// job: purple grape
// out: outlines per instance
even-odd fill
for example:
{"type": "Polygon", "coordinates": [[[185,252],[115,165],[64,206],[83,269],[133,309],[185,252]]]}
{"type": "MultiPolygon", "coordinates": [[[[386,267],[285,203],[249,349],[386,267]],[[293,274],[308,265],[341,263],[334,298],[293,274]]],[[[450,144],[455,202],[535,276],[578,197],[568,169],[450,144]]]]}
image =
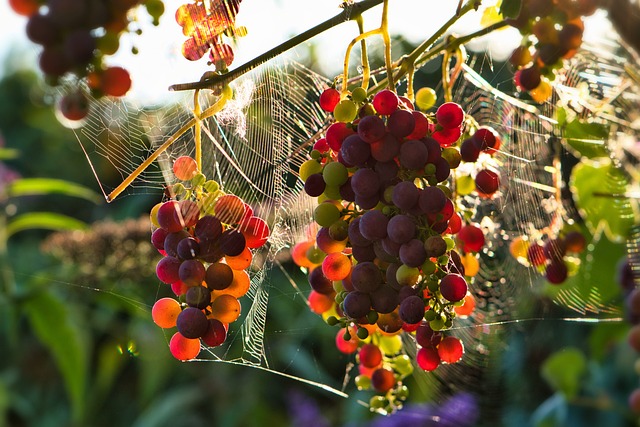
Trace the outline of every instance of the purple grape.
{"type": "Polygon", "coordinates": [[[205,281],[209,289],[214,290],[223,290],[229,287],[233,280],[233,270],[226,264],[217,262],[209,265],[206,271],[205,277],[205,281]]]}
{"type": "Polygon", "coordinates": [[[237,256],[241,254],[244,250],[246,246],[246,240],[243,234],[239,231],[235,229],[228,229],[223,232],[218,242],[221,250],[225,255],[230,256],[237,256]]]}
{"type": "Polygon", "coordinates": [[[399,251],[401,244],[397,243],[390,239],[390,237],[386,237],[380,242],[382,242],[382,246],[386,253],[387,253],[396,258],[400,257],[399,256],[399,251]]]}
{"type": "Polygon", "coordinates": [[[373,243],[374,251],[378,260],[389,263],[389,262],[393,262],[397,261],[397,257],[386,251],[385,247],[383,243],[384,240],[379,240],[373,243]]]}
{"type": "Polygon", "coordinates": [[[225,255],[220,248],[219,244],[217,240],[200,240],[200,253],[199,258],[205,261],[210,263],[214,263],[218,261],[225,255]]]}
{"type": "Polygon", "coordinates": [[[462,275],[456,274],[447,274],[441,279],[440,286],[440,291],[443,297],[449,301],[454,302],[461,301],[466,295],[468,288],[467,282],[462,275]]]}
{"type": "Polygon", "coordinates": [[[440,158],[435,164],[436,168],[435,177],[438,182],[444,182],[449,177],[450,173],[450,166],[448,162],[444,158],[440,158]]]}
{"type": "Polygon", "coordinates": [[[322,272],[322,268],[314,268],[311,272],[308,277],[309,284],[311,285],[312,289],[319,293],[324,294],[332,294],[334,291],[332,281],[326,278],[322,272]]]}
{"type": "Polygon", "coordinates": [[[439,235],[436,235],[428,237],[424,244],[425,250],[428,258],[437,257],[445,254],[447,249],[447,245],[444,239],[439,235]]]}
{"type": "Polygon", "coordinates": [[[405,142],[401,145],[399,158],[401,166],[407,169],[414,170],[420,170],[424,168],[429,155],[428,150],[422,142],[417,140],[410,140],[405,142]]]}
{"type": "Polygon", "coordinates": [[[428,154],[427,163],[434,164],[441,159],[441,153],[442,149],[440,145],[437,140],[432,138],[428,137],[421,140],[427,148],[428,154]]]}
{"type": "Polygon", "coordinates": [[[358,291],[368,293],[372,292],[378,288],[382,283],[382,275],[377,265],[372,262],[360,262],[353,267],[351,275],[351,282],[354,288],[358,291]]]}
{"type": "Polygon", "coordinates": [[[370,144],[381,139],[385,134],[385,125],[382,119],[375,115],[368,115],[363,117],[358,124],[357,129],[359,137],[365,142],[370,144]]]}
{"type": "Polygon", "coordinates": [[[397,244],[403,244],[413,239],[416,232],[416,225],[413,219],[407,215],[401,215],[394,215],[389,221],[387,227],[387,232],[389,239],[397,244]]]}
{"type": "Polygon", "coordinates": [[[568,271],[565,263],[561,260],[554,260],[546,267],[545,276],[548,281],[553,284],[561,284],[566,280],[568,275],[568,271]]]}
{"type": "Polygon", "coordinates": [[[371,150],[369,145],[360,138],[358,134],[354,134],[345,139],[341,147],[340,152],[344,160],[351,165],[360,166],[364,165],[369,159],[371,155],[371,150]]]}
{"type": "Polygon", "coordinates": [[[355,203],[362,209],[369,210],[367,209],[372,209],[380,202],[380,198],[378,194],[376,194],[370,197],[364,197],[357,195],[355,197],[355,203]]]}
{"type": "Polygon", "coordinates": [[[362,217],[354,218],[349,224],[348,231],[349,242],[350,241],[352,245],[361,246],[366,246],[371,244],[372,242],[364,237],[361,233],[359,225],[362,217]]]}
{"type": "Polygon", "coordinates": [[[200,309],[205,309],[211,302],[211,291],[207,287],[201,286],[195,286],[188,289],[185,295],[185,301],[190,307],[194,307],[200,309]]]}
{"type": "Polygon", "coordinates": [[[344,300],[342,305],[344,313],[350,318],[357,319],[366,316],[369,312],[371,308],[371,301],[369,295],[365,293],[355,291],[347,294],[344,300]]]}
{"type": "Polygon", "coordinates": [[[398,177],[397,176],[399,169],[398,164],[394,161],[387,162],[377,162],[374,167],[374,170],[378,173],[380,181],[382,184],[391,182],[398,177]]]}
{"type": "Polygon", "coordinates": [[[460,147],[460,152],[462,160],[466,162],[476,162],[479,156],[481,150],[477,146],[473,138],[468,138],[463,141],[460,147]]]}
{"type": "Polygon", "coordinates": [[[354,192],[357,196],[368,198],[377,194],[380,188],[380,182],[378,174],[373,170],[364,168],[366,169],[360,169],[354,173],[354,174],[351,178],[351,185],[354,192]]]}
{"type": "Polygon", "coordinates": [[[169,233],[164,229],[163,228],[159,228],[155,230],[154,230],[151,237],[151,241],[154,247],[159,250],[164,250],[164,242],[166,238],[169,233]]]}
{"type": "Polygon", "coordinates": [[[362,236],[371,241],[381,240],[387,236],[387,227],[389,220],[380,210],[370,210],[360,217],[360,221],[359,226],[362,236]]]}
{"type": "Polygon", "coordinates": [[[180,279],[179,274],[179,269],[182,261],[174,257],[168,256],[161,259],[158,263],[156,267],[156,272],[158,279],[167,284],[177,283],[180,279]]]}
{"type": "Polygon", "coordinates": [[[195,230],[194,231],[197,238],[201,240],[208,240],[213,241],[219,238],[223,231],[221,222],[214,216],[210,215],[205,215],[198,220],[195,226],[195,230]]]}
{"type": "Polygon", "coordinates": [[[391,161],[399,154],[400,150],[400,143],[397,138],[392,135],[387,133],[383,138],[371,144],[371,155],[376,161],[383,162],[387,162],[391,161]]]}
{"type": "Polygon", "coordinates": [[[383,314],[392,313],[398,306],[399,301],[398,292],[391,287],[383,285],[370,294],[371,304],[371,308],[377,312],[383,314]]]}
{"type": "Polygon", "coordinates": [[[400,290],[403,286],[398,283],[396,277],[396,273],[401,264],[392,263],[387,266],[386,275],[385,273],[386,281],[387,285],[391,287],[396,290],[400,290]]]}
{"type": "Polygon", "coordinates": [[[179,243],[184,239],[188,238],[190,235],[187,231],[181,230],[173,233],[168,233],[165,239],[164,244],[164,249],[168,256],[178,257],[177,248],[179,243]]]}
{"type": "Polygon", "coordinates": [[[437,214],[445,207],[447,198],[444,192],[440,188],[433,186],[429,186],[421,190],[418,203],[422,211],[427,214],[437,214]]]}
{"type": "Polygon", "coordinates": [[[351,185],[351,177],[348,177],[347,181],[342,185],[339,188],[339,192],[342,199],[349,202],[355,202],[355,193],[351,185]]]}
{"type": "Polygon", "coordinates": [[[415,126],[415,119],[412,113],[408,110],[398,109],[391,114],[388,119],[387,124],[387,128],[389,132],[398,138],[403,138],[411,134],[415,126]]]}
{"type": "Polygon", "coordinates": [[[352,255],[359,263],[372,261],[376,259],[376,254],[372,243],[364,246],[354,245],[352,247],[352,255]]]}
{"type": "Polygon", "coordinates": [[[405,323],[410,324],[414,324],[418,323],[423,319],[425,311],[425,304],[423,299],[419,296],[415,295],[404,298],[400,304],[399,309],[399,316],[405,323]]]}
{"type": "Polygon", "coordinates": [[[423,242],[417,239],[413,239],[408,242],[403,244],[400,248],[399,256],[401,261],[406,265],[410,267],[418,267],[422,265],[426,259],[426,253],[423,242]]]}
{"type": "Polygon", "coordinates": [[[180,241],[177,246],[177,254],[179,258],[184,259],[193,259],[198,257],[200,253],[200,246],[197,240],[192,237],[188,237],[180,241]]]}
{"type": "Polygon", "coordinates": [[[207,317],[200,309],[193,307],[188,307],[181,312],[178,316],[176,322],[177,329],[185,338],[194,339],[200,338],[207,332],[209,325],[207,317]]]}
{"type": "Polygon", "coordinates": [[[326,184],[321,173],[317,173],[309,176],[308,177],[304,184],[304,189],[307,194],[312,197],[318,197],[324,192],[326,188],[326,184]]]}
{"type": "Polygon", "coordinates": [[[179,268],[179,279],[184,283],[189,286],[201,286],[205,278],[206,270],[204,266],[201,261],[193,259],[189,259],[182,262],[179,268]]]}
{"type": "Polygon", "coordinates": [[[399,208],[403,210],[407,211],[414,207],[418,203],[419,195],[420,195],[419,190],[412,181],[404,181],[399,183],[393,188],[392,197],[393,204],[399,208]]]}

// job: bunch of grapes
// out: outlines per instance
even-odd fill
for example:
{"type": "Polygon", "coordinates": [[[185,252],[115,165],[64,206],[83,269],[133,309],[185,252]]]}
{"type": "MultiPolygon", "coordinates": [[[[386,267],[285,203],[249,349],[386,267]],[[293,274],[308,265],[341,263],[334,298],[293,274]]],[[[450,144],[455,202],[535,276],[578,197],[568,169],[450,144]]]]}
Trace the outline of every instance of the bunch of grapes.
{"type": "MultiPolygon", "coordinates": [[[[315,144],[310,159],[301,166],[300,173],[307,195],[319,198],[313,217],[319,227],[314,239],[298,243],[292,250],[293,261],[309,270],[309,282],[312,289],[309,299],[312,310],[323,315],[328,324],[341,327],[336,344],[358,354],[361,366],[358,386],[365,389],[368,385],[381,395],[374,396],[370,402],[373,409],[389,412],[400,406],[407,394],[401,380],[412,372],[407,366],[398,333],[414,333],[420,349],[417,365],[426,370],[433,370],[442,363],[454,363],[461,359],[463,352],[462,342],[456,337],[443,337],[442,331],[451,328],[460,308],[460,315],[469,315],[474,305],[465,276],[465,263],[470,262],[477,273],[477,259],[470,253],[479,251],[484,243],[483,231],[475,225],[465,224],[456,209],[449,183],[451,170],[460,164],[460,153],[455,146],[465,128],[465,113],[457,103],[449,102],[440,105],[434,113],[428,115],[415,109],[409,100],[389,90],[382,90],[370,99],[362,88],[355,89],[344,100],[336,89],[328,88],[320,96],[320,106],[333,115],[335,121],[315,144]],[[401,345],[392,351],[374,349],[384,337],[395,336],[401,345]]],[[[419,96],[416,102],[424,107],[425,97],[419,96]]]]}
{"type": "Polygon", "coordinates": [[[573,57],[582,43],[584,25],[582,17],[592,15],[597,8],[597,2],[593,0],[582,0],[578,1],[568,0],[533,0],[522,3],[520,13],[517,18],[509,21],[512,26],[519,29],[523,36],[521,45],[514,50],[510,58],[510,62],[517,70],[514,77],[516,85],[520,90],[528,92],[535,102],[543,102],[551,96],[552,91],[550,83],[555,77],[555,71],[563,66],[563,60],[573,57]]]}
{"type": "Polygon", "coordinates": [[[104,62],[104,57],[118,52],[120,35],[135,29],[130,28],[133,9],[143,3],[156,24],[164,11],[164,3],[160,0],[10,0],[10,5],[15,12],[28,17],[26,32],[29,39],[43,48],[39,60],[39,66],[49,84],[54,86],[61,85],[65,76],[73,76],[75,82],[72,90],[61,98],[58,106],[61,113],[65,118],[75,121],[83,119],[89,112],[89,100],[77,81],[84,80],[95,98],[104,95],[119,97],[127,93],[131,86],[131,81],[128,71],[120,67],[107,66],[104,62]]]}
{"type": "Polygon", "coordinates": [[[173,169],[175,176],[181,181],[172,188],[177,197],[158,204],[152,209],[151,219],[155,227],[151,239],[153,244],[164,257],[157,263],[156,272],[159,279],[170,286],[177,298],[161,298],[153,305],[152,314],[154,322],[164,329],[178,327],[170,342],[170,352],[179,360],[194,359],[200,353],[201,343],[212,348],[225,342],[229,323],[237,320],[241,312],[240,298],[248,292],[250,285],[250,278],[246,270],[251,264],[253,256],[251,250],[263,246],[269,238],[269,228],[265,221],[253,215],[252,208],[235,195],[222,193],[216,181],[206,179],[198,170],[194,159],[184,156],[175,160],[173,169]]]}
{"type": "Polygon", "coordinates": [[[185,58],[192,61],[199,60],[209,51],[209,62],[215,66],[216,70],[224,70],[232,64],[234,57],[234,53],[231,47],[223,41],[223,35],[230,36],[243,35],[247,32],[244,27],[236,29],[234,25],[241,0],[209,0],[205,1],[199,0],[192,3],[187,3],[178,8],[175,15],[176,22],[182,27],[183,34],[189,38],[182,44],[182,53],[185,58]]]}
{"type": "Polygon", "coordinates": [[[586,247],[586,240],[583,234],[577,230],[568,230],[560,233],[556,238],[549,237],[543,240],[537,241],[531,241],[525,237],[517,237],[510,243],[510,251],[511,255],[524,265],[536,267],[545,277],[548,282],[556,285],[564,283],[568,276],[576,271],[580,262],[578,256],[586,247]]]}

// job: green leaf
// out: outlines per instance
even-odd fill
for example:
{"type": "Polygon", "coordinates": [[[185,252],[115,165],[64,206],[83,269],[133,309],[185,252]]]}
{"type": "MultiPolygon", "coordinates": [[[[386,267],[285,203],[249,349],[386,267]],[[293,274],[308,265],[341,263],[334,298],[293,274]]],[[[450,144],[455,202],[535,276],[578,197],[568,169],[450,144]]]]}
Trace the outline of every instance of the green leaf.
{"type": "Polygon", "coordinates": [[[88,367],[88,358],[83,342],[80,328],[71,322],[64,303],[49,292],[40,289],[24,301],[23,306],[24,311],[27,316],[36,336],[50,351],[62,375],[72,406],[74,419],[78,421],[83,418],[85,407],[85,399],[87,386],[86,382],[88,367]]]}
{"type": "Polygon", "coordinates": [[[520,13],[522,5],[522,0],[503,0],[500,8],[500,12],[504,18],[516,18],[520,13]]]}
{"type": "Polygon", "coordinates": [[[596,162],[582,162],[573,168],[570,181],[571,190],[576,204],[590,232],[594,234],[599,227],[603,225],[605,234],[611,241],[620,242],[626,239],[630,229],[636,221],[636,214],[635,209],[629,198],[623,197],[628,189],[629,181],[622,171],[612,165],[609,160],[596,162]]]}
{"type": "Polygon", "coordinates": [[[555,393],[541,404],[534,412],[531,417],[531,422],[534,427],[565,427],[568,415],[568,405],[566,400],[560,393],[555,393]]]}
{"type": "Polygon", "coordinates": [[[609,127],[603,124],[590,122],[585,122],[578,119],[575,119],[566,123],[564,127],[563,137],[567,144],[581,155],[591,159],[608,156],[608,152],[605,144],[609,135],[609,127]]]}
{"type": "Polygon", "coordinates": [[[567,121],[567,111],[566,109],[562,107],[558,107],[555,114],[555,118],[558,123],[558,126],[562,127],[563,126],[564,126],[567,121]]]}
{"type": "Polygon", "coordinates": [[[19,157],[19,150],[15,149],[1,147],[0,150],[0,160],[5,160],[14,159],[19,157]]]}
{"type": "Polygon", "coordinates": [[[99,194],[88,188],[68,181],[55,179],[43,178],[22,178],[14,181],[7,185],[6,190],[9,197],[58,194],[81,198],[96,203],[100,203],[102,199],[99,194]]]}
{"type": "Polygon", "coordinates": [[[7,224],[6,231],[7,237],[11,237],[15,233],[26,230],[35,229],[64,230],[69,230],[84,229],[87,227],[86,223],[71,217],[65,215],[49,212],[31,212],[16,216],[7,224]]]}
{"type": "Polygon", "coordinates": [[[550,387],[563,395],[568,399],[574,398],[578,393],[580,389],[580,382],[582,377],[586,371],[587,365],[586,359],[583,353],[576,348],[571,347],[567,347],[555,353],[545,360],[541,368],[541,374],[550,387]]]}

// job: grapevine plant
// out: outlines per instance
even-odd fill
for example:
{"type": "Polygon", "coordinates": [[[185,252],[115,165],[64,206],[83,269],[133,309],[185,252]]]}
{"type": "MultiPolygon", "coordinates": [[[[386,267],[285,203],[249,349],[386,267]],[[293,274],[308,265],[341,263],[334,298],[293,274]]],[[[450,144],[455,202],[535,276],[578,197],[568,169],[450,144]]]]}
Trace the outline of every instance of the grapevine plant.
{"type": "MultiPolygon", "coordinates": [[[[241,66],[229,71],[235,57],[229,41],[247,31],[234,25],[241,1],[195,1],[180,6],[174,15],[186,38],[181,49],[185,58],[194,62],[208,54],[209,69],[198,82],[175,84],[172,90],[194,90],[193,118],[161,146],[108,196],[109,201],[118,196],[142,171],[187,130],[194,128],[195,156],[174,158],[172,173],[177,183],[151,212],[153,244],[163,256],[156,268],[158,279],[172,288],[176,298],[162,298],[153,305],[152,318],[161,328],[176,330],[169,342],[170,351],[178,360],[196,359],[202,347],[215,347],[224,343],[229,326],[241,316],[241,300],[250,288],[249,269],[254,251],[269,242],[270,232],[266,220],[254,215],[252,207],[203,174],[200,122],[219,112],[234,95],[230,83],[245,72],[345,20],[355,20],[361,33],[346,45],[343,73],[315,100],[326,115],[328,125],[315,134],[307,160],[296,171],[307,196],[314,199],[313,219],[303,240],[290,242],[292,260],[307,274],[311,290],[307,298],[311,309],[336,329],[335,345],[340,352],[354,355],[359,370],[354,382],[359,389],[373,391],[369,404],[372,410],[387,414],[401,408],[410,393],[404,381],[417,369],[430,372],[445,364],[459,363],[465,356],[464,343],[454,330],[459,320],[473,315],[477,301],[473,280],[480,270],[487,237],[478,204],[500,198],[508,182],[498,160],[505,139],[493,127],[479,121],[454,99],[454,86],[466,63],[465,43],[511,25],[519,30],[523,40],[510,56],[517,99],[530,105],[556,102],[554,85],[568,61],[581,49],[585,17],[594,13],[598,5],[592,0],[505,0],[485,11],[485,28],[463,36],[445,35],[457,20],[480,9],[482,0],[461,1],[454,16],[410,53],[395,59],[392,54],[388,17],[389,0],[367,0],[343,3],[344,12],[241,66]],[[442,59],[441,103],[433,87],[414,87],[414,71],[441,55],[442,59]],[[382,40],[385,66],[380,70],[370,70],[366,42],[378,36],[382,40]],[[362,12],[382,3],[380,27],[364,32],[362,12]],[[362,73],[353,79],[349,75],[352,48],[360,44],[362,73]],[[218,100],[209,108],[201,110],[199,92],[213,88],[218,100]],[[469,196],[481,202],[474,204],[463,202],[469,196]]],[[[131,84],[125,69],[106,66],[103,59],[116,51],[119,36],[135,27],[130,12],[139,2],[91,0],[81,12],[65,13],[73,2],[62,0],[10,0],[15,11],[30,17],[26,32],[33,41],[44,45],[39,65],[51,85],[74,81],[73,90],[61,98],[59,108],[68,120],[82,120],[88,112],[89,96],[123,96],[131,84]],[[93,20],[95,10],[107,11],[93,20]]],[[[579,201],[588,227],[581,227],[582,219],[560,208],[548,226],[514,238],[510,243],[511,256],[559,287],[580,268],[580,255],[589,245],[589,225],[611,222],[618,240],[626,239],[635,220],[633,209],[624,224],[612,220],[593,199],[586,203],[583,192],[579,201]]],[[[597,138],[607,128],[601,123],[590,123],[566,109],[557,108],[557,124],[569,135],[597,138]]],[[[555,135],[548,143],[565,145],[582,160],[610,156],[606,149],[595,153],[555,135]]],[[[165,9],[160,0],[142,2],[156,22],[165,9]]],[[[556,156],[554,190],[561,200],[560,162],[556,156]]],[[[640,393],[633,394],[630,406],[639,409],[640,393]]],[[[640,352],[637,330],[630,342],[640,352]]],[[[637,293],[633,293],[632,308],[637,311],[637,293]]],[[[607,168],[617,168],[613,159],[607,168]]]]}

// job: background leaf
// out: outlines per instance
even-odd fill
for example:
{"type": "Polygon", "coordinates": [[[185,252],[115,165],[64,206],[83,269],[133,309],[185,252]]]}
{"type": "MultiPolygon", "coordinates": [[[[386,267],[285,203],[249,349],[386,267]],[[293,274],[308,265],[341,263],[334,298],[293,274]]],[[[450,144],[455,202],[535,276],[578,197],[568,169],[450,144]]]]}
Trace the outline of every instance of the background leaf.
{"type": "Polygon", "coordinates": [[[15,217],[7,224],[6,231],[7,237],[11,237],[15,233],[26,230],[33,229],[68,230],[83,229],[87,227],[86,223],[71,217],[65,215],[49,212],[30,212],[15,217]]]}
{"type": "Polygon", "coordinates": [[[37,195],[42,195],[59,194],[76,197],[90,201],[94,203],[99,203],[102,199],[99,194],[88,188],[65,180],[42,178],[22,178],[14,181],[7,185],[6,190],[9,196],[13,197],[37,195]]]}
{"type": "Polygon", "coordinates": [[[563,134],[564,140],[575,150],[581,155],[591,159],[601,157],[608,157],[608,152],[606,146],[606,142],[609,135],[609,129],[606,125],[598,123],[585,122],[578,119],[575,119],[565,124],[563,134]]]}
{"type": "Polygon", "coordinates": [[[586,370],[587,366],[586,359],[583,353],[576,348],[568,347],[550,356],[543,364],[541,368],[541,374],[550,387],[559,392],[568,399],[575,397],[580,389],[580,381],[586,370]]]}

